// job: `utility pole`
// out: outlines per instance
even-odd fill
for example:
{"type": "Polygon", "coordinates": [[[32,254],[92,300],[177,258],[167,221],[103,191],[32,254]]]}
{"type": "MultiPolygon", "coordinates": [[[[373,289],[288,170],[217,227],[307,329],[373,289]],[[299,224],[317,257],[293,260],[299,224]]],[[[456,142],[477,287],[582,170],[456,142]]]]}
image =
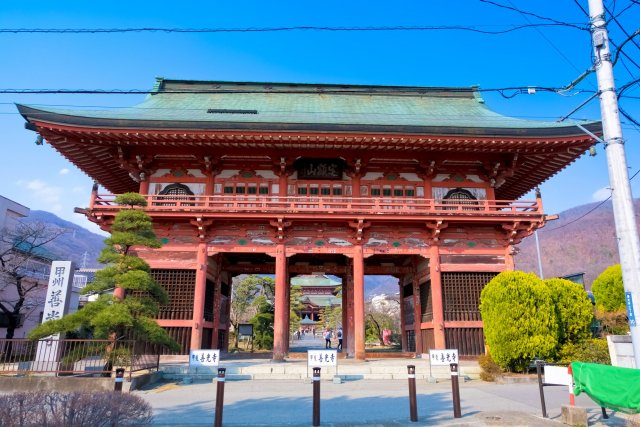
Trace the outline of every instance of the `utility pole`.
{"type": "Polygon", "coordinates": [[[640,316],[640,246],[634,211],[633,201],[630,187],[617,99],[613,74],[613,65],[609,45],[603,4],[603,0],[588,0],[596,71],[605,145],[612,196],[615,225],[622,271],[627,311],[631,333],[636,368],[640,370],[640,329],[637,324],[636,313],[640,316]]]}

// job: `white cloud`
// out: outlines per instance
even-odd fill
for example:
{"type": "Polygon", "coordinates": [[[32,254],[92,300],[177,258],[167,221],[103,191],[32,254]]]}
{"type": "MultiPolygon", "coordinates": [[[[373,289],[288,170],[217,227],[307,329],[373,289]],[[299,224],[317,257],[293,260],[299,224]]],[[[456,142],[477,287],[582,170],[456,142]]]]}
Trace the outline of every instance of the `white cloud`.
{"type": "Polygon", "coordinates": [[[62,202],[64,202],[62,198],[64,190],[60,187],[50,185],[38,179],[27,181],[18,181],[17,185],[29,191],[33,201],[33,203],[29,208],[46,210],[55,213],[62,212],[63,208],[62,202]]]}
{"type": "Polygon", "coordinates": [[[68,168],[64,168],[59,171],[60,176],[61,175],[65,175],[69,173],[70,172],[68,168]]]}
{"type": "Polygon", "coordinates": [[[599,189],[592,194],[592,200],[597,202],[598,201],[603,201],[605,200],[611,196],[611,191],[610,187],[604,187],[600,189],[599,189]]]}

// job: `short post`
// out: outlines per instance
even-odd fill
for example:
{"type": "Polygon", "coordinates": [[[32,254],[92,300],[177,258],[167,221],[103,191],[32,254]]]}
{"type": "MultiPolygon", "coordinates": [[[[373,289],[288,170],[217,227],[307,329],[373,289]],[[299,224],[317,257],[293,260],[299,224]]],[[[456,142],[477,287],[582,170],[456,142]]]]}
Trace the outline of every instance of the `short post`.
{"type": "Polygon", "coordinates": [[[124,379],[124,375],[125,369],[123,368],[117,368],[116,371],[115,384],[114,388],[114,392],[122,392],[122,390],[124,379]]]}
{"type": "Polygon", "coordinates": [[[458,368],[458,363],[450,363],[451,373],[452,393],[453,403],[454,418],[461,418],[460,398],[459,391],[459,384],[458,377],[459,379],[458,368]]]}
{"type": "Polygon", "coordinates": [[[415,370],[415,365],[407,365],[408,373],[409,396],[410,408],[410,422],[418,422],[417,410],[416,395],[415,370]]]}
{"type": "Polygon", "coordinates": [[[541,402],[542,414],[544,418],[549,418],[546,410],[546,406],[543,388],[542,373],[542,368],[545,361],[539,360],[535,361],[538,380],[540,398],[541,402]]]}
{"type": "Polygon", "coordinates": [[[605,407],[601,407],[602,415],[603,419],[609,419],[609,417],[606,411],[606,408],[605,407]]]}
{"type": "Polygon", "coordinates": [[[225,378],[226,368],[218,368],[217,384],[216,403],[215,414],[214,427],[222,427],[223,412],[224,400],[224,392],[225,378]]]}
{"type": "Polygon", "coordinates": [[[571,364],[569,364],[568,369],[568,373],[570,378],[569,385],[569,402],[570,406],[575,406],[574,384],[573,382],[572,369],[571,364]]]}
{"type": "Polygon", "coordinates": [[[313,414],[312,425],[315,427],[320,425],[320,375],[321,367],[313,367],[313,414]]]}

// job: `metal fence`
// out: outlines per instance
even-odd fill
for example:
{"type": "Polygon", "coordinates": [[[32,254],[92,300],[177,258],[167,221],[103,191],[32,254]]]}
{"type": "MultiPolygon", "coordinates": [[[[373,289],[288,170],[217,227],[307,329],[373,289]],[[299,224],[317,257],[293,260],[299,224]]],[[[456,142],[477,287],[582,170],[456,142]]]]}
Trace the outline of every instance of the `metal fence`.
{"type": "Polygon", "coordinates": [[[141,341],[131,340],[116,340],[46,339],[35,341],[24,339],[0,339],[0,376],[32,375],[37,374],[54,374],[58,376],[111,376],[116,367],[124,367],[130,378],[133,372],[159,368],[160,354],[156,346],[141,341]]]}

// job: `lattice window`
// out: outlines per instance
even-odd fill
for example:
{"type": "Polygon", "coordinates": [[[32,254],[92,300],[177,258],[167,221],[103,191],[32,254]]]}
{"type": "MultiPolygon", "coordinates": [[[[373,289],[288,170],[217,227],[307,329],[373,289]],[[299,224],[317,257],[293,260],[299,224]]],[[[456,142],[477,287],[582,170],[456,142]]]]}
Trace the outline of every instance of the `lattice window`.
{"type": "Polygon", "coordinates": [[[166,186],[159,194],[162,195],[194,195],[194,194],[189,187],[183,184],[178,183],[174,183],[166,186]]]}
{"type": "MultiPolygon", "coordinates": [[[[165,331],[180,345],[181,348],[182,349],[173,354],[189,354],[190,347],[191,333],[191,327],[164,327],[165,331]]],[[[171,354],[165,347],[161,351],[165,354],[171,354]]]]}
{"type": "Polygon", "coordinates": [[[483,332],[483,328],[447,328],[445,331],[445,336],[446,348],[458,348],[460,356],[476,356],[484,354],[485,344],[483,332]]]}
{"type": "Polygon", "coordinates": [[[420,286],[420,291],[421,315],[421,322],[428,322],[433,320],[433,305],[431,287],[431,283],[430,281],[420,286]]]}
{"type": "Polygon", "coordinates": [[[155,280],[164,288],[168,295],[169,299],[169,304],[161,306],[157,319],[178,320],[191,320],[193,317],[193,310],[195,286],[196,274],[196,270],[162,269],[153,269],[151,273],[155,280]]]}
{"type": "Polygon", "coordinates": [[[207,280],[206,283],[205,293],[204,310],[204,321],[214,321],[214,282],[207,280]]]}
{"type": "Polygon", "coordinates": [[[444,321],[482,321],[479,310],[480,294],[486,284],[498,274],[496,273],[472,273],[453,272],[449,273],[442,273],[442,281],[444,305],[444,321]]]}
{"type": "Polygon", "coordinates": [[[415,319],[414,310],[413,298],[414,297],[410,296],[404,298],[403,303],[405,319],[405,324],[410,325],[414,324],[414,317],[415,319]]]}
{"type": "MultiPolygon", "coordinates": [[[[447,194],[443,198],[442,204],[468,205],[472,205],[475,207],[466,207],[462,210],[475,210],[480,209],[476,206],[478,206],[477,198],[468,190],[460,188],[456,188],[447,192],[447,194]]],[[[456,208],[450,208],[453,209],[458,209],[456,208]]]]}

